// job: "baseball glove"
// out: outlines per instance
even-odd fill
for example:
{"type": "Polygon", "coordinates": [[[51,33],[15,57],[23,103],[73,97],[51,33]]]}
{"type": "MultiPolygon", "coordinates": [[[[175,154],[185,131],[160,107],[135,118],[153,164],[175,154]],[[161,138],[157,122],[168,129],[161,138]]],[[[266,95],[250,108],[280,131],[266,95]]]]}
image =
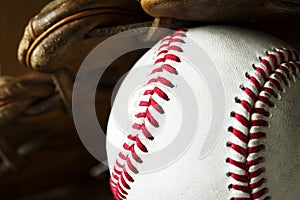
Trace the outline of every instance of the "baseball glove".
{"type": "Polygon", "coordinates": [[[297,0],[241,0],[237,1],[227,0],[222,1],[200,0],[139,0],[143,9],[151,16],[156,17],[157,25],[167,27],[178,21],[183,21],[190,27],[209,24],[226,24],[245,27],[265,32],[280,38],[285,41],[293,44],[295,47],[300,48],[300,42],[299,38],[300,30],[300,2],[297,0]]]}
{"type": "MultiPolygon", "coordinates": [[[[107,180],[102,178],[98,184],[103,185],[103,188],[96,187],[96,181],[92,180],[89,174],[90,169],[93,168],[90,174],[96,176],[103,172],[103,169],[98,169],[93,166],[99,162],[86,151],[77,135],[73,120],[70,115],[68,107],[66,104],[68,94],[73,92],[70,88],[73,84],[74,79],[73,74],[64,69],[60,69],[52,73],[46,74],[35,72],[17,78],[5,77],[0,77],[0,197],[8,199],[54,199],[83,199],[83,194],[78,195],[78,187],[92,187],[92,189],[83,188],[84,196],[90,199],[98,199],[102,196],[105,199],[112,199],[111,194],[103,182],[107,180]],[[85,183],[73,184],[81,180],[85,183]],[[63,194],[58,193],[63,190],[63,194]]],[[[111,103],[111,86],[100,81],[100,86],[101,90],[96,93],[95,102],[98,120],[102,128],[105,130],[111,103]]],[[[86,115],[84,107],[82,115],[86,115]]],[[[112,64],[118,65],[118,61],[112,64]]],[[[114,70],[115,66],[110,66],[114,70]]]]}
{"type": "Polygon", "coordinates": [[[113,33],[120,32],[126,25],[136,23],[142,23],[153,19],[145,13],[137,2],[132,0],[124,0],[120,1],[114,0],[54,0],[44,7],[36,16],[31,19],[25,29],[24,35],[19,45],[18,56],[20,62],[24,65],[38,71],[45,72],[52,71],[63,66],[67,68],[72,72],[76,72],[82,61],[88,52],[100,42],[113,33]],[[88,34],[94,30],[103,28],[107,31],[102,34],[98,34],[97,37],[88,34]],[[116,30],[110,28],[114,26],[116,30]]]}
{"type": "Polygon", "coordinates": [[[144,10],[150,15],[156,17],[160,17],[175,18],[185,20],[209,22],[219,22],[232,21],[230,22],[257,20],[265,21],[276,20],[289,20],[295,16],[299,16],[300,12],[300,2],[297,0],[241,0],[236,1],[228,0],[219,1],[215,0],[139,0],[144,10]]]}
{"type": "MultiPolygon", "coordinates": [[[[31,73],[21,77],[15,78],[0,78],[0,182],[0,195],[1,199],[11,199],[33,193],[59,185],[63,185],[71,181],[77,180],[83,176],[87,176],[90,168],[98,162],[86,151],[78,137],[72,120],[68,114],[66,107],[60,96],[60,93],[54,82],[55,79],[66,79],[61,81],[63,84],[68,82],[68,73],[64,72],[59,72],[56,76],[49,74],[31,73]]],[[[106,100],[111,90],[103,89],[97,95],[96,99],[97,105],[101,105],[99,117],[99,122],[104,126],[109,109],[110,102],[106,100]]]]}

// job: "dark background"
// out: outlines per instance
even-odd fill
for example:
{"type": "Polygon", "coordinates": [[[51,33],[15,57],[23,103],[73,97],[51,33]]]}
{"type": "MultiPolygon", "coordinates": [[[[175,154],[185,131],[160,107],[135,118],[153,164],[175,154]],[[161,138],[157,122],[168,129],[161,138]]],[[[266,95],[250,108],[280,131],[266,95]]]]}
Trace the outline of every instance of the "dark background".
{"type": "Polygon", "coordinates": [[[0,7],[1,20],[0,37],[0,61],[2,73],[1,75],[16,75],[23,74],[29,70],[24,67],[20,65],[17,60],[17,48],[20,40],[23,34],[24,29],[28,22],[34,15],[38,13],[41,8],[49,2],[49,0],[1,0],[0,7]]]}

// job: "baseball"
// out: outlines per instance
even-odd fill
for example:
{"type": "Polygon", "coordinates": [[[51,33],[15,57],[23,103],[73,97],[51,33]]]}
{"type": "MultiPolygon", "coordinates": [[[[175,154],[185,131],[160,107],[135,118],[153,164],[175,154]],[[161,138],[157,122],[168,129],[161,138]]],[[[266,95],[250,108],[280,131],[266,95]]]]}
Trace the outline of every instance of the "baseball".
{"type": "Polygon", "coordinates": [[[269,35],[241,28],[222,26],[206,26],[184,30],[179,30],[163,38],[140,59],[126,76],[117,92],[108,124],[107,135],[107,155],[111,175],[110,186],[116,200],[172,200],[176,199],[193,200],[203,199],[208,200],[250,200],[259,199],[263,200],[276,199],[286,200],[299,199],[299,173],[300,93],[299,73],[300,69],[300,55],[293,47],[269,35]]]}

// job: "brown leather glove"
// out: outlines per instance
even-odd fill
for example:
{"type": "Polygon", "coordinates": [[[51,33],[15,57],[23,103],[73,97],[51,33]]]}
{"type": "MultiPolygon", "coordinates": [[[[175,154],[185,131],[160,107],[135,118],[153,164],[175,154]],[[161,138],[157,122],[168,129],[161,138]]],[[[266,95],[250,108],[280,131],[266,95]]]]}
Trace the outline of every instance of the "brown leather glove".
{"type": "Polygon", "coordinates": [[[193,27],[208,24],[224,24],[245,27],[258,30],[276,36],[289,43],[293,44],[296,48],[300,48],[300,42],[299,38],[300,30],[300,0],[236,0],[238,1],[228,0],[217,1],[215,0],[139,0],[143,9],[150,15],[159,19],[157,25],[167,27],[178,21],[185,21],[188,27],[193,27]]]}
{"type": "Polygon", "coordinates": [[[20,145],[19,141],[23,142],[37,135],[37,131],[41,134],[48,129],[53,130],[54,127],[47,122],[50,118],[51,115],[59,116],[63,114],[63,105],[56,92],[55,86],[50,75],[33,73],[17,78],[2,79],[2,83],[0,87],[0,122],[1,128],[0,130],[1,134],[10,140],[16,141],[14,145],[20,145]],[[43,129],[32,132],[33,129],[36,129],[36,119],[39,119],[44,125],[43,129]],[[47,118],[43,118],[44,113],[50,112],[51,111],[57,111],[44,117],[49,117],[47,118]],[[32,118],[31,116],[35,115],[40,114],[39,118],[32,118]]]}
{"type": "MultiPolygon", "coordinates": [[[[19,58],[22,63],[38,71],[47,72],[47,74],[35,73],[28,74],[22,77],[1,79],[0,98],[0,198],[11,198],[41,191],[48,187],[56,186],[72,180],[78,180],[82,174],[87,174],[91,166],[98,162],[85,150],[76,132],[71,114],[72,89],[75,73],[83,59],[89,51],[108,35],[97,34],[97,30],[106,27],[152,20],[144,12],[136,1],[128,0],[124,1],[72,0],[57,0],[50,3],[36,16],[31,20],[25,30],[24,36],[19,46],[19,58]]],[[[97,92],[95,101],[98,119],[101,127],[105,129],[110,108],[112,87],[124,73],[128,70],[144,51],[136,51],[123,56],[113,62],[100,81],[101,92],[97,92]]],[[[117,26],[113,33],[119,32],[124,28],[117,26]]]]}
{"type": "Polygon", "coordinates": [[[0,78],[2,83],[0,87],[0,147],[1,152],[0,173],[0,198],[9,196],[9,193],[14,193],[19,191],[15,191],[19,181],[22,181],[20,175],[24,169],[37,169],[32,162],[28,164],[31,159],[30,156],[34,151],[45,145],[46,140],[52,137],[56,134],[62,134],[64,138],[72,128],[70,121],[64,112],[64,108],[62,102],[56,92],[51,76],[37,73],[33,73],[17,78],[0,78]],[[19,175],[19,179],[15,178],[15,174],[19,175]],[[14,170],[14,174],[9,174],[14,170]]]}
{"type": "Polygon", "coordinates": [[[220,22],[229,21],[233,22],[240,21],[261,20],[266,22],[272,20],[276,20],[281,19],[290,20],[294,17],[300,15],[300,2],[297,0],[236,0],[238,1],[230,0],[224,0],[220,1],[214,0],[139,0],[144,10],[150,15],[156,17],[160,17],[175,18],[185,20],[208,22],[220,22]]]}
{"type": "Polygon", "coordinates": [[[71,71],[76,72],[79,66],[88,52],[101,41],[107,37],[107,35],[91,37],[88,33],[97,28],[97,29],[129,24],[153,20],[142,9],[138,2],[134,0],[124,0],[120,1],[116,0],[54,0],[42,9],[41,12],[31,19],[25,30],[24,35],[20,43],[18,53],[18,59],[22,64],[41,72],[47,72],[52,71],[63,66],[68,68],[71,71]]]}
{"type": "MultiPolygon", "coordinates": [[[[0,77],[0,198],[8,199],[33,193],[79,179],[83,176],[88,176],[89,169],[98,162],[86,150],[82,144],[76,132],[72,118],[69,116],[64,102],[60,96],[66,86],[73,81],[72,75],[65,71],[58,71],[54,74],[31,73],[21,77],[16,78],[6,77],[7,78],[0,77]],[[58,88],[58,83],[63,84],[62,89],[58,88]]],[[[111,89],[106,87],[102,87],[101,91],[97,93],[96,100],[98,119],[102,127],[105,127],[110,107],[110,99],[111,89]]]]}

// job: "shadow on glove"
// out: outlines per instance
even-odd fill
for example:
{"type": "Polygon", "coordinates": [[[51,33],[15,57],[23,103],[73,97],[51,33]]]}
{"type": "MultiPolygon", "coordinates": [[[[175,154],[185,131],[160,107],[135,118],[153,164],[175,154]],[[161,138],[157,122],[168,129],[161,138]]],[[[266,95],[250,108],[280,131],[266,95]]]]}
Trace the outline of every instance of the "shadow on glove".
{"type": "MultiPolygon", "coordinates": [[[[33,193],[72,181],[77,180],[88,175],[89,169],[97,163],[98,163],[86,150],[79,139],[72,119],[68,114],[64,103],[61,98],[57,87],[53,81],[53,76],[49,74],[31,73],[22,77],[14,78],[0,78],[0,185],[0,197],[8,199],[33,193]]],[[[105,99],[110,98],[110,90],[103,88],[96,98],[99,109],[103,108],[99,115],[99,122],[105,125],[110,105],[110,101],[105,99]]]]}

